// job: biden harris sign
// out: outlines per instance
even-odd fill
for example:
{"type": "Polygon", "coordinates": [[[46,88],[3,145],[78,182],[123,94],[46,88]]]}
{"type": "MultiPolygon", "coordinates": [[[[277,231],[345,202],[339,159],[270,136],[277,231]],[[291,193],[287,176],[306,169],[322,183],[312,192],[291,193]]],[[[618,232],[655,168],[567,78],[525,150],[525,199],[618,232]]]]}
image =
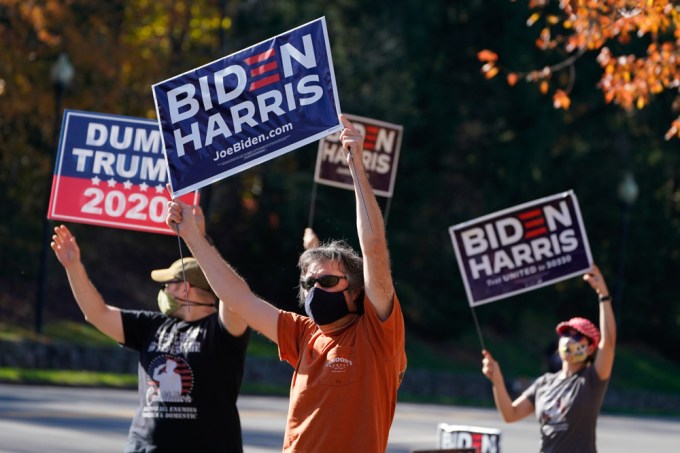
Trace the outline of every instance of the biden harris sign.
{"type": "MultiPolygon", "coordinates": [[[[166,188],[167,178],[166,162],[161,151],[160,131],[157,122],[146,119],[71,110],[66,110],[64,114],[47,217],[52,219],[156,233],[175,234],[165,223],[169,194],[166,188]]],[[[181,197],[187,204],[198,204],[198,192],[181,197]]]]}
{"type": "Polygon", "coordinates": [[[464,282],[469,303],[472,307],[524,292],[584,273],[592,266],[592,259],[577,200],[573,191],[563,193],[540,199],[469,221],[449,228],[459,268],[464,282]]]}
{"type": "Polygon", "coordinates": [[[340,110],[325,20],[320,18],[285,33],[203,66],[154,85],[153,91],[173,196],[181,195],[272,159],[342,129],[338,117],[340,110]]]}
{"type": "MultiPolygon", "coordinates": [[[[364,138],[363,161],[371,187],[376,195],[391,197],[393,193],[403,132],[403,126],[354,115],[344,114],[361,133],[364,138]]],[[[354,191],[354,184],[338,133],[334,133],[319,141],[315,174],[315,181],[324,184],[354,191]]]]}

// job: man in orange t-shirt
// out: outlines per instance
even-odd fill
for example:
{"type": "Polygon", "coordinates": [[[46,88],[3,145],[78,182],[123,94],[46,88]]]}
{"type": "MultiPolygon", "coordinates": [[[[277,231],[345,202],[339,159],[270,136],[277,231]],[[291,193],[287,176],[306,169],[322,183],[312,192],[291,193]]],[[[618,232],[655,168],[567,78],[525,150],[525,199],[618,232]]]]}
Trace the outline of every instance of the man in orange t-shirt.
{"type": "MultiPolygon", "coordinates": [[[[283,449],[287,452],[385,452],[396,405],[397,390],[406,368],[403,316],[393,286],[383,219],[364,168],[363,159],[363,137],[353,124],[341,115],[344,126],[340,137],[355,187],[357,227],[363,259],[342,240],[307,249],[300,257],[300,300],[309,318],[279,309],[255,295],[247,284],[205,239],[196,225],[191,207],[178,200],[169,203],[167,224],[179,233],[201,266],[212,288],[222,301],[254,328],[278,344],[280,357],[296,367],[291,386],[289,411],[283,449]]],[[[305,240],[315,235],[308,230],[305,240]]]]}
{"type": "Polygon", "coordinates": [[[404,323],[398,300],[394,296],[392,310],[385,319],[381,319],[375,307],[362,289],[362,259],[342,241],[336,241],[308,250],[300,256],[299,265],[302,277],[300,284],[300,302],[304,304],[308,317],[281,310],[278,319],[278,342],[280,358],[290,363],[295,369],[291,385],[291,404],[284,441],[284,451],[319,451],[314,448],[323,444],[323,451],[338,451],[385,452],[395,408],[398,388],[406,366],[404,347],[404,323]],[[344,292],[351,296],[346,300],[344,292]],[[329,308],[335,305],[338,311],[329,308]]]}

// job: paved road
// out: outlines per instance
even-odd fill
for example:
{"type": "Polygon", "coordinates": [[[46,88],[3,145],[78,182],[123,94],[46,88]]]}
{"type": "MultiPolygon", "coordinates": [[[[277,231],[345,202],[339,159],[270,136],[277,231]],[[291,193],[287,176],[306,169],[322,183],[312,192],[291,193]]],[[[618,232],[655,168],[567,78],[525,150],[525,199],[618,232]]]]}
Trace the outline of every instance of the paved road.
{"type": "MultiPolygon", "coordinates": [[[[0,385],[0,453],[44,452],[57,453],[121,452],[136,403],[136,391],[0,385]]],[[[414,450],[436,448],[438,422],[502,429],[501,452],[506,453],[523,453],[536,451],[538,431],[536,422],[531,418],[511,425],[503,424],[494,410],[431,405],[399,403],[390,436],[388,453],[408,453],[414,450]]],[[[602,415],[598,427],[599,453],[680,452],[680,419],[657,419],[610,416],[602,415]]],[[[287,398],[242,395],[238,401],[242,420],[246,453],[272,453],[280,451],[287,407],[287,398]]]]}

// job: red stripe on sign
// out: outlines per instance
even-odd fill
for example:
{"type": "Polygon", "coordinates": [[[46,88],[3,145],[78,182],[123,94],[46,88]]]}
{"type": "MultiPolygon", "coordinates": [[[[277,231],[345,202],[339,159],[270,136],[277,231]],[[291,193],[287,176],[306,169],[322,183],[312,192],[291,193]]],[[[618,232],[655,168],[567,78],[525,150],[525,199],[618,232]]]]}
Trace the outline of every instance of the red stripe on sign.
{"type": "Polygon", "coordinates": [[[534,209],[536,210],[527,211],[518,215],[519,218],[523,220],[539,216],[541,215],[541,210],[539,209],[534,209]]]}
{"type": "Polygon", "coordinates": [[[482,434],[478,433],[474,433],[472,436],[472,447],[474,447],[479,452],[482,444],[482,434]]]}
{"type": "Polygon", "coordinates": [[[254,77],[271,71],[277,68],[278,67],[277,62],[270,62],[272,63],[267,63],[263,65],[251,70],[251,77],[254,77]]]}
{"type": "Polygon", "coordinates": [[[526,229],[529,229],[540,225],[544,225],[545,223],[545,219],[541,217],[541,218],[524,222],[523,224],[526,229]]]}
{"type": "MultiPolygon", "coordinates": [[[[131,184],[127,189],[124,181],[117,180],[114,186],[109,187],[108,179],[83,178],[77,177],[59,176],[54,178],[53,190],[51,196],[48,218],[103,226],[173,235],[176,234],[165,223],[165,206],[170,199],[167,191],[160,182],[147,184],[143,190],[139,185],[131,184]]],[[[199,198],[196,191],[179,197],[188,204],[197,204],[199,198]]]]}
{"type": "Polygon", "coordinates": [[[527,231],[524,236],[525,239],[528,239],[537,236],[547,233],[547,228],[545,227],[541,227],[543,228],[538,228],[533,230],[527,231]]]}
{"type": "MultiPolygon", "coordinates": [[[[51,208],[50,214],[56,216],[49,218],[60,220],[65,216],[72,216],[78,218],[82,218],[95,217],[91,214],[81,212],[81,207],[89,201],[89,197],[85,197],[84,193],[89,187],[93,186],[91,179],[74,177],[60,176],[56,182],[58,189],[57,194],[53,189],[51,208]]],[[[101,187],[106,187],[106,182],[100,182],[101,187]]],[[[100,207],[99,211],[104,211],[100,207]]]]}
{"type": "Polygon", "coordinates": [[[270,76],[251,83],[250,88],[249,86],[249,91],[253,91],[260,88],[271,84],[276,82],[280,80],[280,78],[279,74],[275,74],[275,75],[270,76]]]}
{"type": "Polygon", "coordinates": [[[265,60],[275,55],[275,48],[274,50],[273,48],[269,50],[253,56],[248,58],[244,59],[244,62],[249,65],[253,65],[254,64],[265,60]]]}

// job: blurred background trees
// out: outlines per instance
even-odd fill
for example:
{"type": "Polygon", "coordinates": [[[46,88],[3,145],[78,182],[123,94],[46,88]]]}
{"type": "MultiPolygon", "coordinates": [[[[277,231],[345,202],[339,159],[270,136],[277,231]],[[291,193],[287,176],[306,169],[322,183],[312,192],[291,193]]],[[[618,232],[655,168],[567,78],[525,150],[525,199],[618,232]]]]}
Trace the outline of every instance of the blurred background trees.
{"type": "MultiPolygon", "coordinates": [[[[673,93],[662,92],[643,110],[626,111],[607,103],[596,86],[602,71],[593,57],[576,60],[577,77],[569,94],[570,110],[557,110],[534,86],[484,78],[477,55],[480,50],[493,49],[515,68],[544,67],[546,55],[534,46],[537,31],[526,27],[527,3],[504,0],[424,1],[221,0],[110,0],[0,0],[0,255],[0,320],[29,326],[33,323],[44,219],[61,116],[55,116],[58,101],[63,108],[156,118],[150,85],[249,46],[321,16],[326,15],[342,111],[404,125],[400,164],[387,227],[396,287],[405,312],[409,334],[444,343],[475,332],[447,229],[449,225],[572,188],[579,199],[594,258],[606,275],[610,289],[622,296],[615,302],[621,328],[620,341],[645,346],[680,361],[675,345],[680,339],[680,305],[677,277],[680,273],[680,157],[677,140],[664,141],[664,135],[677,114],[672,111],[673,93]],[[61,94],[50,78],[51,67],[63,51],[74,67],[74,77],[61,94]],[[617,189],[627,173],[633,175],[640,192],[634,203],[620,199],[617,189]]],[[[296,309],[297,261],[310,208],[316,145],[311,145],[208,187],[202,194],[208,231],[225,257],[243,274],[257,293],[283,308],[296,309]]],[[[155,307],[156,286],[149,280],[149,270],[166,265],[180,256],[176,237],[72,224],[92,279],[109,302],[124,307],[155,307]]],[[[526,342],[549,341],[555,323],[574,314],[596,318],[597,302],[588,286],[575,279],[477,308],[482,331],[526,342]]],[[[319,185],[313,226],[322,239],[344,237],[357,247],[352,192],[319,185]]],[[[49,250],[45,318],[80,318],[63,272],[49,250]]],[[[545,345],[539,342],[534,349],[541,353],[545,345]]]]}

